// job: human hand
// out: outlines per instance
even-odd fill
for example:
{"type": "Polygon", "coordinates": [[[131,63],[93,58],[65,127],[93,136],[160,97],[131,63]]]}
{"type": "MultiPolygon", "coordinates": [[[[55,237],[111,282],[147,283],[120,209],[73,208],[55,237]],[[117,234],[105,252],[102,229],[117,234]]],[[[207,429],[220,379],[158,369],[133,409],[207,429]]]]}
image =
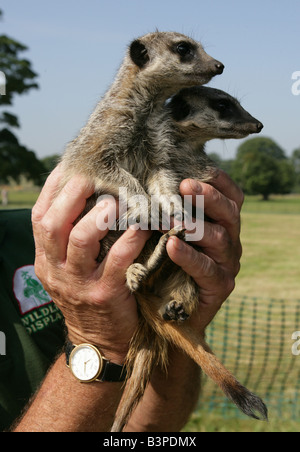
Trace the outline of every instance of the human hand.
{"type": "Polygon", "coordinates": [[[192,243],[201,247],[202,252],[197,251],[189,245],[175,237],[170,238],[167,245],[167,250],[170,258],[195,280],[199,287],[199,308],[191,320],[200,331],[204,331],[235,287],[235,279],[240,269],[240,260],[242,253],[242,248],[240,240],[240,212],[244,199],[243,193],[229,177],[225,172],[219,171],[218,175],[210,184],[202,183],[186,179],[181,184],[180,189],[181,195],[192,195],[194,200],[196,195],[204,195],[205,213],[213,222],[205,222],[203,239],[192,243]]]}
{"type": "Polygon", "coordinates": [[[138,317],[135,299],[124,284],[126,271],[140,253],[150,235],[148,231],[137,230],[129,228],[113,246],[101,264],[96,261],[100,248],[100,241],[107,233],[96,226],[99,215],[104,219],[116,205],[108,202],[105,206],[96,206],[74,226],[75,221],[84,209],[87,200],[93,193],[93,189],[82,176],[73,176],[56,198],[56,194],[62,174],[59,165],[49,177],[32,212],[32,220],[36,249],[35,270],[38,277],[64,316],[70,341],[77,344],[86,342],[98,346],[105,357],[122,365],[128,350],[128,345],[137,325],[138,317]]]}

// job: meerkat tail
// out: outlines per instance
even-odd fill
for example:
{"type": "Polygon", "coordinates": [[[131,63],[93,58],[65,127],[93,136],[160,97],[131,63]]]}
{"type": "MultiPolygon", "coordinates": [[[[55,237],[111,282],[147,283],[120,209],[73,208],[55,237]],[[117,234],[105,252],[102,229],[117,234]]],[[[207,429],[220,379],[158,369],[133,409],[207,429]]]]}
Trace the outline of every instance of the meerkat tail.
{"type": "Polygon", "coordinates": [[[168,357],[168,347],[167,342],[161,340],[141,317],[138,328],[132,340],[129,352],[126,359],[126,366],[128,378],[126,382],[126,386],[115,417],[111,432],[121,432],[128,422],[131,415],[143,396],[147,386],[150,381],[153,370],[158,366],[162,369],[166,370],[168,357]]]}
{"type": "Polygon", "coordinates": [[[145,349],[141,349],[137,354],[130,378],[127,382],[121,401],[119,405],[111,431],[112,432],[122,432],[136,406],[137,406],[143,395],[148,382],[149,382],[152,371],[149,368],[149,350],[145,349]]]}
{"type": "Polygon", "coordinates": [[[236,379],[215,356],[203,339],[198,338],[187,325],[178,325],[166,322],[163,326],[165,337],[186,353],[201,367],[205,374],[213,380],[222,390],[229,399],[245,414],[255,419],[268,420],[268,411],[266,406],[262,400],[238,382],[236,379]],[[258,413],[262,416],[260,417],[254,413],[258,413]]]}

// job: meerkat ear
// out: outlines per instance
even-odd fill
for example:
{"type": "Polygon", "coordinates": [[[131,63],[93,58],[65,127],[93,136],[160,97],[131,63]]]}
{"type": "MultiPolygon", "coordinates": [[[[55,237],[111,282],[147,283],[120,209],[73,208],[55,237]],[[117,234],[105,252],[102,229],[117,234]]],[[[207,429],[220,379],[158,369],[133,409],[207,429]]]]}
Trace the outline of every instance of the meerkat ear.
{"type": "Polygon", "coordinates": [[[180,95],[175,95],[171,100],[169,104],[169,108],[171,109],[171,113],[172,117],[175,121],[181,121],[185,119],[190,113],[191,112],[191,108],[187,101],[183,99],[180,95]]]}
{"type": "Polygon", "coordinates": [[[130,55],[132,60],[138,67],[143,68],[149,60],[149,57],[148,52],[144,44],[139,40],[136,40],[131,43],[130,48],[130,55]]]}

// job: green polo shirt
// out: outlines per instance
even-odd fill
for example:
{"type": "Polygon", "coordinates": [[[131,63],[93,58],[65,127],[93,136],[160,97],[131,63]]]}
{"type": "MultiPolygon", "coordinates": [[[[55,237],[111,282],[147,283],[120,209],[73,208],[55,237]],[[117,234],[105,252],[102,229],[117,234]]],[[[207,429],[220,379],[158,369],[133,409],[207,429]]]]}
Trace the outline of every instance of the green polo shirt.
{"type": "Polygon", "coordinates": [[[34,243],[31,224],[31,210],[0,210],[0,431],[6,430],[20,414],[25,405],[41,383],[48,369],[63,346],[64,340],[64,330],[62,314],[56,307],[36,276],[34,270],[34,243]]]}

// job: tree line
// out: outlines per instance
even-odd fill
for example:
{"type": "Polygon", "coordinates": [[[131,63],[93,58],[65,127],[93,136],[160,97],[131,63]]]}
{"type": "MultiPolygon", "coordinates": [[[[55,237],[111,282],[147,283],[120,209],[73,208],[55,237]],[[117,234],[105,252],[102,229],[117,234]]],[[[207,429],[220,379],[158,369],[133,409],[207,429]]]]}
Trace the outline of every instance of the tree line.
{"type": "Polygon", "coordinates": [[[236,158],[231,160],[223,160],[216,154],[210,154],[210,157],[217,162],[218,166],[226,171],[232,178],[243,190],[245,194],[252,195],[262,195],[264,200],[268,200],[271,194],[281,194],[300,193],[300,147],[292,152],[291,157],[288,157],[285,152],[275,141],[270,138],[264,137],[257,137],[246,140],[238,147],[236,158]]]}
{"type": "MultiPolygon", "coordinates": [[[[25,45],[5,35],[0,35],[0,69],[5,75],[6,80],[5,95],[0,95],[0,185],[6,184],[13,180],[18,182],[23,175],[37,185],[43,185],[47,176],[57,163],[59,156],[55,155],[39,159],[34,151],[21,144],[13,131],[21,126],[18,117],[6,110],[7,106],[12,106],[15,96],[27,93],[31,90],[39,88],[37,81],[38,75],[33,69],[30,61],[23,57],[23,52],[28,49],[25,45]]],[[[218,154],[211,154],[211,158],[238,183],[246,194],[261,194],[266,201],[271,194],[285,194],[293,192],[300,193],[300,148],[295,150],[289,159],[283,150],[270,138],[259,137],[247,140],[240,145],[235,160],[222,160],[218,154]]],[[[0,9],[0,21],[3,15],[0,9]]]]}

